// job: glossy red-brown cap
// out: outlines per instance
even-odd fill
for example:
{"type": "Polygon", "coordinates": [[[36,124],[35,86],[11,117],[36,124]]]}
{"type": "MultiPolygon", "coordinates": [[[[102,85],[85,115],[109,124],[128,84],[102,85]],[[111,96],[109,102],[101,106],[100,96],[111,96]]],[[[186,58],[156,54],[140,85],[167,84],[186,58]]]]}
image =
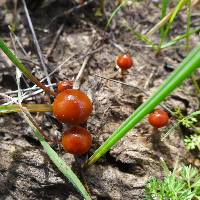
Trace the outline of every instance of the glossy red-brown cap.
{"type": "Polygon", "coordinates": [[[148,120],[151,125],[157,128],[159,128],[163,127],[167,125],[169,121],[169,118],[168,113],[163,110],[159,109],[156,109],[155,111],[149,114],[148,120]]]}
{"type": "Polygon", "coordinates": [[[53,106],[53,112],[55,117],[61,122],[73,125],[84,124],[82,123],[86,122],[92,111],[92,104],[90,100],[87,95],[83,92],[79,90],[73,89],[67,89],[57,95],[54,101],[53,106]]]}
{"type": "Polygon", "coordinates": [[[57,85],[57,93],[59,93],[67,89],[72,89],[73,87],[73,82],[72,81],[64,80],[62,81],[60,81],[57,85]]]}
{"type": "Polygon", "coordinates": [[[124,55],[119,55],[116,60],[117,64],[122,70],[126,70],[130,68],[134,65],[133,60],[129,54],[122,54],[124,55]]]}
{"type": "Polygon", "coordinates": [[[65,151],[71,153],[71,154],[80,155],[84,154],[88,152],[91,146],[92,142],[92,137],[90,133],[84,128],[80,127],[74,127],[67,130],[63,133],[61,142],[65,151]]]}

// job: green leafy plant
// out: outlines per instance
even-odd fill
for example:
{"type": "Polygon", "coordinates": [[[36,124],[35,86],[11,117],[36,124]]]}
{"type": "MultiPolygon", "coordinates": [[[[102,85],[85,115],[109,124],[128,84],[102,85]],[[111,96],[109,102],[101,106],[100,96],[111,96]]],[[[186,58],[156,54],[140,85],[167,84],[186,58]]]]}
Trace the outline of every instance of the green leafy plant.
{"type": "Polygon", "coordinates": [[[168,171],[168,173],[165,173],[165,176],[162,181],[156,178],[152,178],[146,185],[145,190],[145,200],[191,200],[200,199],[200,175],[197,169],[191,166],[183,166],[181,167],[173,170],[173,172],[168,171]]]}
{"type": "Polygon", "coordinates": [[[192,150],[196,148],[198,148],[200,151],[200,131],[199,127],[195,126],[195,122],[196,124],[198,122],[197,117],[199,114],[200,116],[200,111],[196,111],[187,116],[183,116],[183,115],[180,109],[178,108],[177,108],[174,113],[174,115],[177,119],[177,121],[166,133],[162,135],[161,140],[163,140],[168,136],[173,133],[177,126],[182,125],[187,128],[191,128],[194,132],[192,135],[188,136],[185,137],[184,141],[185,145],[188,150],[192,150]]]}
{"type": "Polygon", "coordinates": [[[191,136],[186,136],[184,140],[185,145],[188,150],[195,150],[193,149],[198,148],[200,152],[200,135],[196,134],[192,134],[191,136]]]}
{"type": "MultiPolygon", "coordinates": [[[[161,49],[164,49],[176,44],[180,41],[184,39],[186,40],[185,46],[187,51],[189,48],[189,36],[193,34],[200,31],[200,28],[195,29],[191,30],[190,28],[191,14],[191,7],[195,5],[195,1],[187,0],[182,0],[178,1],[178,2],[174,9],[172,9],[167,15],[167,11],[169,4],[169,0],[162,0],[161,3],[161,15],[160,20],[148,33],[144,35],[137,31],[133,28],[131,26],[127,21],[123,19],[124,25],[133,35],[135,37],[139,40],[144,42],[159,53],[161,49]],[[185,7],[186,7],[187,21],[186,27],[186,31],[184,34],[176,36],[176,37],[172,39],[167,41],[168,36],[172,25],[178,13],[185,7]],[[150,39],[150,36],[157,31],[158,29],[160,32],[160,39],[159,43],[156,43],[150,39]]],[[[124,0],[112,13],[107,23],[106,28],[107,30],[114,17],[119,11],[122,7],[126,6],[128,0],[124,0]]]]}

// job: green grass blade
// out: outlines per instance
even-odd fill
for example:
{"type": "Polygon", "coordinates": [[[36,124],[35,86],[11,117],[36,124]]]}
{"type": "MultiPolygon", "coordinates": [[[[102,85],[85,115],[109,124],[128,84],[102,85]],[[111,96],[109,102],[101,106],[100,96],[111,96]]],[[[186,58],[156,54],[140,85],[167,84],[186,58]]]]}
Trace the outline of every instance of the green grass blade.
{"type": "MultiPolygon", "coordinates": [[[[48,104],[22,104],[23,107],[27,108],[29,112],[52,112],[52,105],[48,104]]],[[[1,105],[0,108],[0,115],[3,114],[13,113],[17,112],[21,112],[20,106],[17,104],[14,104],[10,105],[1,105]]]]}
{"type": "Polygon", "coordinates": [[[0,47],[4,53],[5,53],[15,66],[19,68],[28,79],[29,79],[35,84],[39,87],[43,89],[45,92],[50,94],[54,96],[55,96],[54,90],[53,92],[50,88],[49,88],[44,85],[38,81],[36,77],[31,74],[31,73],[22,63],[15,55],[7,46],[1,38],[0,39],[0,47]]]}
{"type": "Polygon", "coordinates": [[[170,18],[165,31],[164,34],[163,40],[167,37],[168,33],[173,22],[177,14],[182,8],[185,4],[186,4],[187,0],[180,0],[178,4],[175,8],[170,18]]]}
{"type": "Polygon", "coordinates": [[[186,35],[187,33],[186,42],[186,50],[188,50],[190,45],[189,40],[189,36],[191,35],[187,34],[190,32],[191,16],[191,0],[188,0],[187,5],[188,3],[187,7],[187,11],[186,9],[187,15],[187,22],[186,35]]]}
{"type": "Polygon", "coordinates": [[[196,28],[198,29],[192,30],[189,32],[182,35],[177,36],[177,37],[170,41],[162,45],[161,48],[162,49],[169,47],[173,45],[174,45],[181,40],[185,39],[186,38],[195,33],[200,31],[200,28],[196,28]]]}
{"type": "MultiPolygon", "coordinates": [[[[162,20],[166,15],[167,14],[167,10],[169,2],[169,0],[162,0],[161,15],[160,19],[162,20]]],[[[163,38],[164,34],[164,26],[161,26],[160,31],[160,38],[163,38]]]]}
{"type": "Polygon", "coordinates": [[[36,136],[39,140],[41,144],[51,160],[56,166],[59,170],[59,171],[63,173],[63,174],[73,185],[81,194],[84,198],[86,200],[91,200],[90,196],[89,195],[81,182],[75,174],[71,169],[70,167],[66,165],[66,164],[50,146],[44,139],[39,131],[35,129],[34,131],[36,136]]]}
{"type": "Polygon", "coordinates": [[[70,167],[66,165],[66,164],[50,146],[45,140],[39,128],[28,111],[26,108],[22,107],[20,107],[24,117],[27,122],[33,130],[35,134],[35,135],[39,140],[41,144],[51,160],[56,166],[59,170],[73,185],[81,194],[85,200],[91,200],[91,199],[85,188],[74,172],[72,171],[70,167]]]}
{"type": "Polygon", "coordinates": [[[175,71],[170,74],[170,75],[163,83],[154,94],[141,105],[136,110],[126,121],[122,123],[120,127],[101,145],[89,159],[86,163],[85,166],[86,167],[94,163],[95,162],[103,155],[114,145],[131,129],[139,122],[150,112],[162,101],[177,87],[196,69],[200,66],[200,45],[198,45],[194,50],[189,53],[189,54],[182,62],[177,68],[175,71]]]}
{"type": "Polygon", "coordinates": [[[126,4],[128,0],[123,0],[121,4],[114,10],[108,20],[107,25],[106,23],[106,28],[105,29],[107,30],[111,23],[113,18],[122,7],[126,4]]]}
{"type": "Polygon", "coordinates": [[[134,36],[139,40],[143,41],[144,42],[150,46],[155,50],[158,50],[159,49],[158,45],[157,45],[152,41],[145,35],[142,34],[136,31],[132,28],[130,26],[127,21],[125,24],[125,26],[133,35],[134,36]]]}

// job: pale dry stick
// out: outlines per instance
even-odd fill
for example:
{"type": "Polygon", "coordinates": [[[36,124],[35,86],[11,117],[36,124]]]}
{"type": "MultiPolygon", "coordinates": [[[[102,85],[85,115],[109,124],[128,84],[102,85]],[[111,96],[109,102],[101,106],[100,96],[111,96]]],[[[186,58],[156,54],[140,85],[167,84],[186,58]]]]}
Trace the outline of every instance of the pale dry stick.
{"type": "Polygon", "coordinates": [[[16,101],[17,100],[3,93],[0,93],[0,96],[4,97],[2,98],[8,99],[15,103],[15,104],[19,105],[19,107],[21,110],[24,116],[25,114],[27,118],[28,117],[31,122],[35,125],[44,137],[46,139],[50,142],[55,142],[51,140],[50,140],[48,136],[43,132],[32,117],[27,108],[23,107],[22,104],[21,104],[16,101]]]}
{"type": "MultiPolygon", "coordinates": [[[[152,28],[147,32],[149,33],[146,33],[146,36],[149,37],[153,34],[161,28],[159,27],[161,27],[167,23],[174,11],[174,9],[170,10],[172,11],[168,11],[170,12],[161,20],[152,28]]],[[[193,7],[199,3],[199,0],[193,0],[192,3],[191,7],[192,6],[193,7]]]]}
{"type": "MultiPolygon", "coordinates": [[[[21,92],[20,82],[20,79],[22,75],[22,73],[19,69],[19,68],[16,67],[16,81],[18,89],[18,101],[21,106],[22,99],[21,92]]],[[[18,52],[16,48],[16,46],[12,35],[10,32],[10,35],[13,47],[14,47],[15,54],[18,56],[18,52]]]]}
{"type": "Polygon", "coordinates": [[[73,85],[73,89],[79,89],[80,85],[80,82],[83,75],[83,72],[87,64],[90,57],[91,56],[86,56],[80,69],[78,75],[77,75],[73,85]]]}
{"type": "MultiPolygon", "coordinates": [[[[19,58],[21,57],[18,55],[15,43],[16,41],[17,43],[21,49],[25,56],[26,55],[28,57],[29,57],[26,51],[25,50],[17,37],[11,29],[10,25],[9,27],[10,31],[10,36],[12,40],[13,45],[17,56],[19,58]],[[15,38],[15,42],[14,40],[15,38]]],[[[28,88],[29,86],[25,78],[23,77],[25,76],[21,76],[25,83],[28,88]]],[[[20,73],[18,69],[16,67],[16,72],[19,73],[20,73]]]]}
{"type": "Polygon", "coordinates": [[[25,56],[27,56],[30,60],[30,57],[26,51],[23,47],[23,45],[21,43],[19,39],[14,32],[11,32],[14,37],[14,38],[18,45],[21,49],[25,56]]]}
{"type": "Polygon", "coordinates": [[[47,81],[50,86],[51,84],[50,78],[49,76],[46,65],[45,64],[41,49],[38,42],[37,37],[35,33],[31,19],[29,13],[25,0],[22,0],[22,1],[24,8],[25,12],[28,22],[32,35],[34,43],[36,47],[39,58],[44,71],[46,78],[47,76],[47,81]]]}
{"type": "MultiPolygon", "coordinates": [[[[91,54],[89,55],[88,55],[85,57],[81,67],[79,71],[77,76],[76,77],[73,85],[73,89],[79,89],[80,87],[81,80],[83,75],[84,70],[90,58],[91,54]]],[[[92,43],[91,47],[86,51],[88,51],[94,47],[96,44],[97,46],[98,41],[98,39],[96,42],[92,43]]],[[[94,36],[94,32],[93,35],[93,39],[95,38],[94,36]]]]}
{"type": "MultiPolygon", "coordinates": [[[[37,90],[42,89],[38,87],[33,88],[31,87],[32,88],[21,89],[22,92],[25,92],[37,90]]],[[[11,91],[5,92],[5,94],[10,95],[18,93],[18,90],[14,90],[16,91],[11,91]]],[[[56,83],[54,83],[50,85],[44,85],[47,87],[52,86],[56,86],[56,83]]]]}
{"type": "MultiPolygon", "coordinates": [[[[44,92],[43,89],[40,89],[30,94],[26,94],[26,93],[22,96],[22,100],[27,99],[31,97],[41,93],[44,92]]],[[[13,101],[9,101],[11,102],[7,102],[2,105],[9,105],[13,103],[13,101]]],[[[13,97],[12,100],[13,98],[16,102],[17,98],[18,97],[13,97]]]]}
{"type": "Polygon", "coordinates": [[[121,46],[113,41],[111,41],[111,44],[118,49],[120,50],[118,51],[122,51],[120,52],[125,53],[125,49],[121,46]]]}
{"type": "Polygon", "coordinates": [[[40,66],[39,62],[34,62],[36,61],[31,60],[31,58],[24,48],[17,35],[13,32],[10,34],[12,34],[16,42],[20,48],[21,50],[27,58],[28,59],[24,58],[23,58],[19,56],[18,58],[21,60],[23,60],[31,63],[35,65],[40,66]]]}
{"type": "Polygon", "coordinates": [[[57,31],[52,43],[51,44],[49,49],[48,49],[46,57],[47,57],[48,59],[49,55],[50,57],[56,44],[60,35],[62,32],[64,28],[65,23],[63,23],[58,30],[59,31],[57,31]]]}
{"type": "Polygon", "coordinates": [[[155,68],[154,68],[151,73],[149,77],[145,83],[144,87],[145,91],[149,85],[149,84],[155,73],[157,69],[155,68]]]}
{"type": "MultiPolygon", "coordinates": [[[[20,40],[17,35],[13,32],[11,32],[11,33],[15,40],[18,45],[23,53],[27,58],[28,59],[22,58],[19,56],[18,58],[21,60],[27,61],[32,63],[38,66],[40,66],[38,62],[32,61],[31,58],[24,48],[21,42],[20,41],[20,40]]],[[[9,28],[11,31],[10,27],[9,28]]]]}

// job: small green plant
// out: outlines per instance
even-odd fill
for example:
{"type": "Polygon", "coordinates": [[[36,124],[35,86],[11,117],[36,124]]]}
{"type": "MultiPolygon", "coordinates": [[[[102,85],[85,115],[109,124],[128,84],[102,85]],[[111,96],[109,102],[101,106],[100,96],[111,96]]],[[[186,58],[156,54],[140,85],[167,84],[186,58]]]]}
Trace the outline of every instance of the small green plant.
{"type": "MultiPolygon", "coordinates": [[[[186,50],[190,49],[189,48],[189,41],[190,35],[200,31],[200,26],[195,29],[191,30],[190,26],[191,18],[191,7],[196,5],[194,4],[196,4],[194,0],[193,1],[189,0],[179,0],[176,5],[174,9],[170,10],[167,14],[167,10],[169,9],[169,5],[170,1],[168,0],[162,0],[161,2],[160,11],[161,9],[160,21],[150,30],[145,35],[137,31],[133,28],[131,26],[124,18],[123,21],[123,26],[129,31],[139,40],[145,43],[153,49],[158,53],[163,49],[164,49],[176,44],[180,41],[184,39],[186,40],[185,45],[186,50]],[[186,16],[187,14],[186,23],[186,29],[184,34],[176,36],[175,38],[170,39],[169,37],[171,28],[178,14],[181,10],[186,10],[186,16]],[[160,31],[160,42],[156,43],[150,39],[150,36],[158,30],[160,31]]],[[[128,0],[123,0],[111,14],[106,25],[106,31],[110,25],[111,24],[113,19],[121,9],[127,5],[128,0]]]]}
{"type": "Polygon", "coordinates": [[[191,166],[183,166],[178,169],[174,168],[173,172],[167,171],[167,174],[165,171],[165,176],[162,181],[156,178],[152,178],[146,185],[145,190],[145,200],[195,200],[200,199],[200,175],[197,169],[191,166]]]}
{"type": "Polygon", "coordinates": [[[192,134],[191,136],[186,136],[184,140],[185,145],[188,150],[195,150],[193,149],[198,148],[200,151],[200,135],[196,134],[192,134]]]}
{"type": "Polygon", "coordinates": [[[162,137],[161,140],[163,140],[168,136],[173,133],[173,132],[180,124],[185,127],[193,130],[193,134],[189,136],[186,136],[184,140],[185,145],[188,150],[192,150],[196,148],[198,148],[200,151],[200,131],[199,127],[196,126],[197,121],[198,123],[197,116],[200,115],[200,111],[196,111],[187,116],[184,116],[182,113],[180,108],[176,108],[174,115],[177,119],[177,121],[162,137]]]}

